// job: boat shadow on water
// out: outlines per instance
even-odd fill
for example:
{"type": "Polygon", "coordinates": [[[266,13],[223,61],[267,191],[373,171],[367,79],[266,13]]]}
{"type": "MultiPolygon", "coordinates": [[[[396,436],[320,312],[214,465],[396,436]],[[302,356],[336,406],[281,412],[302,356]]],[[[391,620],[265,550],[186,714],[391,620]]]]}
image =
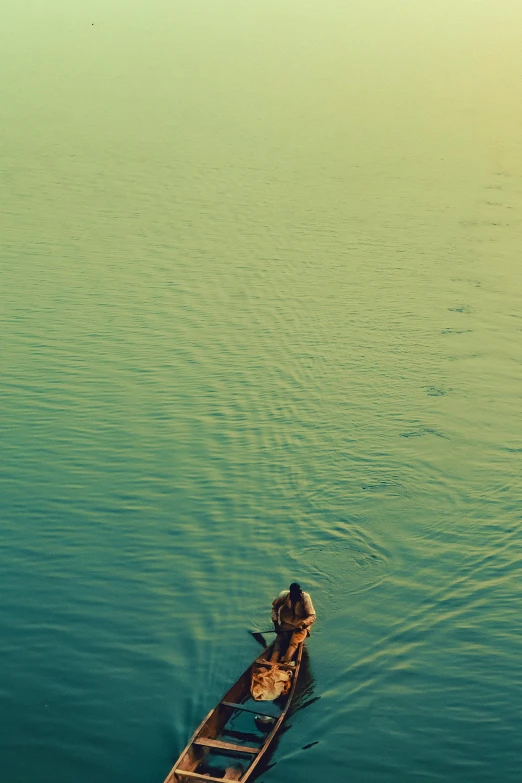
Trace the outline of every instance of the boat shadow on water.
{"type": "Polygon", "coordinates": [[[273,758],[281,737],[290,727],[288,718],[313,702],[314,680],[307,651],[301,643],[291,664],[273,664],[269,662],[272,646],[265,649],[253,662],[199,726],[167,777],[164,783],[192,783],[196,781],[212,781],[233,780],[251,783],[274,765],[273,758]],[[270,676],[274,674],[288,680],[287,692],[274,700],[254,700],[251,693],[252,676],[261,673],[270,676]]]}
{"type": "Polygon", "coordinates": [[[303,645],[302,659],[294,695],[286,716],[284,723],[272,742],[268,751],[264,754],[255,771],[248,779],[252,782],[259,779],[261,775],[267,772],[278,764],[274,759],[281,740],[284,734],[292,728],[291,720],[295,713],[306,708],[311,705],[321,697],[319,696],[314,696],[315,686],[315,680],[311,666],[310,657],[307,648],[303,645]]]}

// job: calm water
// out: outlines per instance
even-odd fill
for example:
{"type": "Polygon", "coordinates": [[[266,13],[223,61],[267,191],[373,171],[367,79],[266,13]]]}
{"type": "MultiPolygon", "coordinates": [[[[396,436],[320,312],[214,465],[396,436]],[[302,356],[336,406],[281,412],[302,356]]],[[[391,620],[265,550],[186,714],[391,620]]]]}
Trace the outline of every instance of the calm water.
{"type": "Polygon", "coordinates": [[[7,783],[160,783],[195,727],[258,650],[245,629],[266,626],[272,597],[295,578],[311,591],[321,619],[309,644],[311,676],[263,783],[514,782],[520,780],[522,676],[521,570],[522,182],[522,6],[517,2],[281,0],[47,2],[4,0],[0,36],[1,348],[1,780],[7,783]]]}

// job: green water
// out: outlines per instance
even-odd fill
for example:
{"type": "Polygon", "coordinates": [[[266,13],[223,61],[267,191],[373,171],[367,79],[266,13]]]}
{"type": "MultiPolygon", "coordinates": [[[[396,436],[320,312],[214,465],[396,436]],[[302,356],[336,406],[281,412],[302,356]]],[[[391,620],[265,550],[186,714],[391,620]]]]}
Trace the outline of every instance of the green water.
{"type": "Polygon", "coordinates": [[[261,780],[265,783],[389,783],[514,783],[520,781],[521,731],[521,382],[522,10],[519,2],[282,0],[48,2],[4,0],[0,33],[1,455],[1,774],[4,783],[160,783],[197,724],[258,651],[245,628],[266,626],[272,597],[296,578],[311,592],[320,618],[309,644],[311,678],[261,780]]]}

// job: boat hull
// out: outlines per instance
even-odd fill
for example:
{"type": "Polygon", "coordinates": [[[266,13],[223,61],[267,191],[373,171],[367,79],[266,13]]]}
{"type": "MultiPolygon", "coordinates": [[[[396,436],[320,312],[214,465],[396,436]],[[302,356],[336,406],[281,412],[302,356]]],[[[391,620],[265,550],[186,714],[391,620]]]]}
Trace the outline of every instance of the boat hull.
{"type": "Polygon", "coordinates": [[[273,701],[253,701],[250,691],[253,671],[258,667],[275,666],[269,662],[273,644],[265,649],[244,672],[197,728],[190,740],[163,783],[194,783],[198,781],[240,781],[246,783],[260,767],[262,761],[283,724],[294,695],[301,663],[303,647],[302,642],[297,649],[292,667],[282,664],[274,665],[291,672],[291,685],[288,693],[273,701]]]}

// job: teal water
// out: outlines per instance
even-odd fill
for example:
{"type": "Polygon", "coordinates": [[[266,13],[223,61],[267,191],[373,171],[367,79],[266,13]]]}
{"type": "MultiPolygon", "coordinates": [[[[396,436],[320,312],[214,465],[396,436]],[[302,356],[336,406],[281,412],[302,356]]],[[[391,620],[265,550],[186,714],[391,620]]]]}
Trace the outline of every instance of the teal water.
{"type": "Polygon", "coordinates": [[[309,643],[310,682],[261,779],[265,783],[301,781],[509,783],[521,780],[521,459],[522,291],[521,8],[516,2],[369,2],[256,0],[59,3],[5,1],[0,46],[1,415],[1,781],[161,783],[192,731],[259,649],[245,629],[266,626],[272,597],[295,578],[312,594],[320,619],[309,643]]]}

